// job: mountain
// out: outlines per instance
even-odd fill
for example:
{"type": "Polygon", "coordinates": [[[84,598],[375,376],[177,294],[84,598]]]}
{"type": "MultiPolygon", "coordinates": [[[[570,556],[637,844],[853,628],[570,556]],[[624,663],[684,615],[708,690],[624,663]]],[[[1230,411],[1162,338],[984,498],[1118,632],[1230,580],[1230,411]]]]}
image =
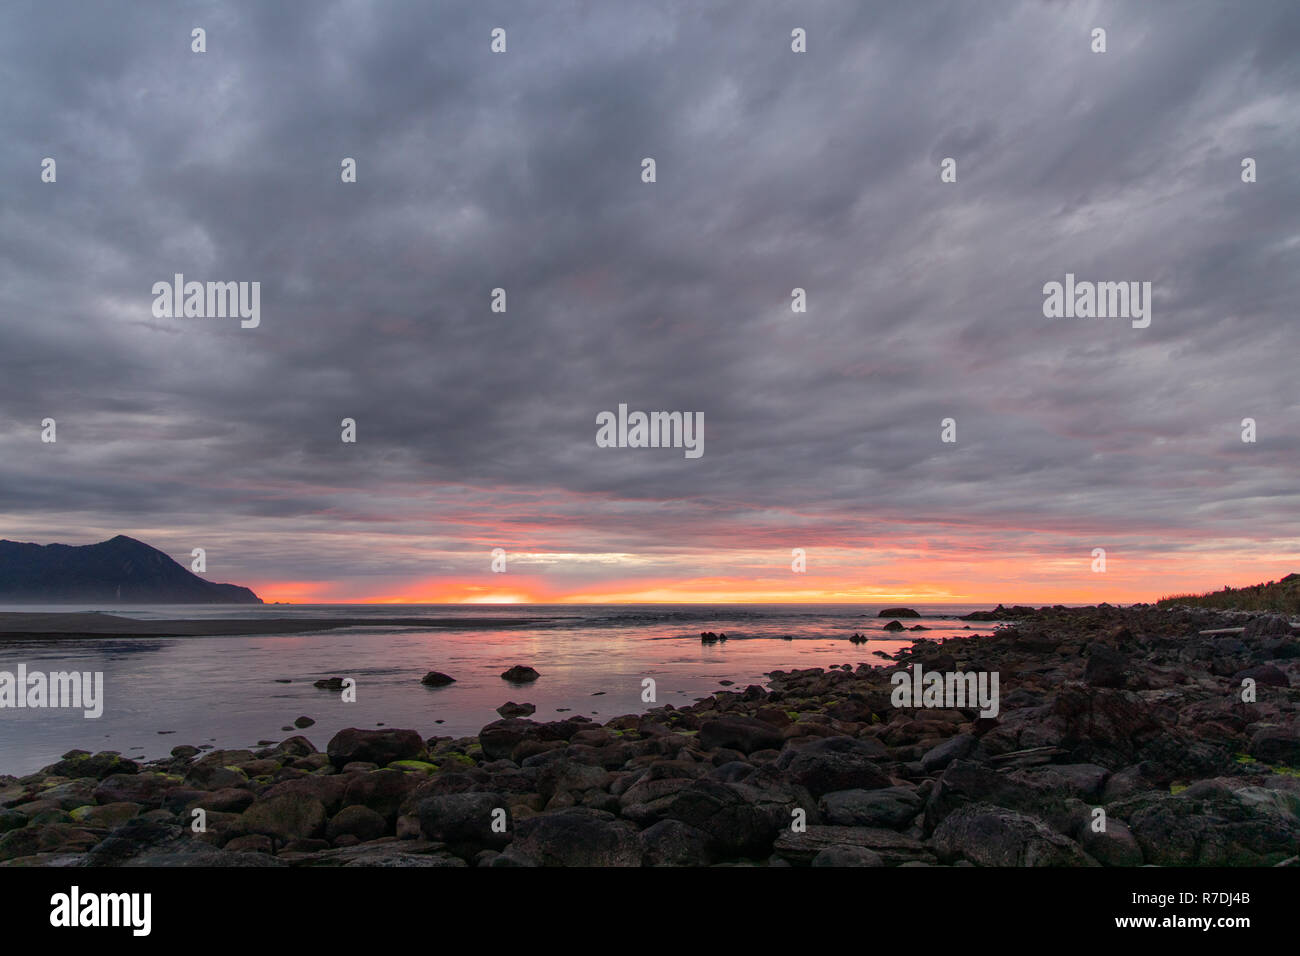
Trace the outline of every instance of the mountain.
{"type": "Polygon", "coordinates": [[[209,582],[195,575],[162,552],[136,539],[121,535],[106,541],[85,546],[45,545],[0,540],[0,603],[57,603],[74,602],[154,604],[216,603],[263,603],[250,589],[234,585],[209,582]]]}
{"type": "Polygon", "coordinates": [[[1162,598],[1156,606],[1167,606],[1187,605],[1211,608],[1292,613],[1300,613],[1300,574],[1292,573],[1278,581],[1239,588],[1226,587],[1222,590],[1201,595],[1179,595],[1162,598]]]}

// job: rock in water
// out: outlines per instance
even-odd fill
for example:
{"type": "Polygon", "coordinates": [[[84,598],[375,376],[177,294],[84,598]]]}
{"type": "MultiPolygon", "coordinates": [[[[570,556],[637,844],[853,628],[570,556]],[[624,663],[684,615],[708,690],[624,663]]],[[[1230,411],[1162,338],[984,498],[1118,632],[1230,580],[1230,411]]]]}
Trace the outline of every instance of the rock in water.
{"type": "Polygon", "coordinates": [[[530,716],[536,712],[536,706],[530,703],[523,703],[521,704],[511,701],[497,708],[497,713],[505,718],[522,717],[530,716]]]}
{"type": "Polygon", "coordinates": [[[436,687],[445,686],[456,681],[456,679],[444,673],[433,671],[428,671],[422,679],[421,683],[427,686],[432,686],[436,687]]]}
{"type": "Polygon", "coordinates": [[[516,665],[501,674],[502,679],[516,683],[524,683],[534,681],[540,676],[536,670],[529,666],[516,665]]]}
{"type": "Polygon", "coordinates": [[[880,611],[877,616],[879,618],[919,618],[921,615],[913,609],[907,608],[888,608],[880,611]]]}

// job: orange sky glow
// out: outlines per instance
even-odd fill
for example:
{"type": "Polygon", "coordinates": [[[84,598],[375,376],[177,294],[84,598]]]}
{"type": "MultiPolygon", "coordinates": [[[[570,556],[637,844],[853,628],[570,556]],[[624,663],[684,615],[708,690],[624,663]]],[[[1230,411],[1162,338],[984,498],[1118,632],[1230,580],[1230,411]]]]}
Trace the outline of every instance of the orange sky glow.
{"type": "Polygon", "coordinates": [[[1091,556],[1071,560],[1058,557],[1014,558],[973,562],[932,558],[911,560],[855,574],[841,568],[834,573],[815,573],[815,556],[810,554],[808,572],[775,571],[706,576],[630,575],[603,580],[575,580],[524,571],[399,579],[331,581],[247,581],[265,602],[308,603],[459,604],[846,603],[993,604],[999,603],[1056,604],[1126,603],[1149,602],[1171,594],[1193,593],[1278,579],[1300,565],[1295,555],[1242,555],[1239,562],[1221,555],[1182,555],[1175,570],[1161,556],[1109,557],[1105,573],[1093,572],[1091,556]]]}

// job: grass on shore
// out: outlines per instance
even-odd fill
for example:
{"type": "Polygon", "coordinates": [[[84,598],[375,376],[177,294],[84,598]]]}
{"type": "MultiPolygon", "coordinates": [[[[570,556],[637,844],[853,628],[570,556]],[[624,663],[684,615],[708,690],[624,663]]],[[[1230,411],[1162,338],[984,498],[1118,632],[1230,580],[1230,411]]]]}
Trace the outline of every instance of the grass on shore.
{"type": "Polygon", "coordinates": [[[1300,612],[1300,574],[1292,573],[1279,581],[1239,588],[1226,587],[1222,590],[1199,595],[1184,594],[1163,597],[1156,603],[1158,607],[1185,605],[1226,610],[1267,611],[1296,614],[1300,612]]]}

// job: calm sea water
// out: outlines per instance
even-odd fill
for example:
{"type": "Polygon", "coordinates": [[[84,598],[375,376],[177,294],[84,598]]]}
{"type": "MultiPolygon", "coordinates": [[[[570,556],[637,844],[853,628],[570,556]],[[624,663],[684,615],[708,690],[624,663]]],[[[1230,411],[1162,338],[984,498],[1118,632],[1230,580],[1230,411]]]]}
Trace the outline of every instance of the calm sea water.
{"type": "MultiPolygon", "coordinates": [[[[773,669],[885,662],[873,652],[893,653],[910,642],[880,629],[887,620],[875,616],[886,605],[421,606],[367,605],[77,607],[7,607],[3,610],[102,611],[142,619],[285,617],[306,618],[347,617],[374,620],[362,627],[292,635],[161,638],[148,637],[0,643],[0,671],[14,672],[20,662],[30,671],[96,671],[104,673],[104,715],[92,720],[73,710],[0,709],[0,773],[20,775],[49,764],[71,749],[112,750],[143,759],[162,757],[178,744],[250,747],[291,736],[283,729],[303,714],[317,723],[301,733],[322,749],[340,728],[389,726],[415,729],[423,736],[467,736],[498,717],[496,708],[508,701],[534,704],[538,721],[578,713],[602,720],[668,703],[685,705],[721,689],[723,679],[742,689],[773,669]],[[525,627],[485,626],[452,631],[398,629],[384,624],[395,617],[473,618],[533,621],[525,627]],[[335,676],[356,678],[357,701],[344,704],[339,693],[312,687],[316,679],[335,676]],[[535,667],[541,678],[528,685],[507,684],[499,675],[515,663],[535,667]],[[419,680],[429,669],[446,672],[457,682],[442,688],[424,687],[419,680]],[[642,680],[656,680],[656,703],[642,702],[642,680]],[[726,632],[728,642],[702,646],[699,633],[726,632]],[[856,646],[847,640],[857,630],[872,639],[856,646]]],[[[995,625],[955,620],[974,606],[914,605],[928,631],[906,636],[941,637],[986,632],[995,625]]]]}

